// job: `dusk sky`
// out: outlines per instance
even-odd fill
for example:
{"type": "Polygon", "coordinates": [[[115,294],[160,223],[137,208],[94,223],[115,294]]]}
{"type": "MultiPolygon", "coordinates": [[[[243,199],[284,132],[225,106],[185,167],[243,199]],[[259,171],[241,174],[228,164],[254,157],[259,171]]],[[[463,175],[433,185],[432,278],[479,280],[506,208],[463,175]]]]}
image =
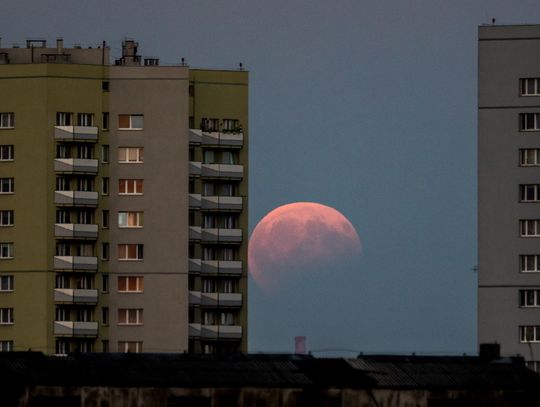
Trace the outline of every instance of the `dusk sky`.
{"type": "Polygon", "coordinates": [[[2,46],[24,45],[27,38],[45,38],[52,44],[61,35],[67,45],[97,46],[105,39],[111,47],[112,59],[121,55],[120,43],[126,36],[138,40],[141,55],[159,57],[164,64],[175,64],[184,56],[191,67],[235,69],[241,61],[250,73],[250,230],[268,212],[280,205],[305,200],[331,206],[347,217],[357,230],[362,242],[362,255],[326,269],[300,270],[291,264],[291,280],[280,289],[268,295],[250,280],[249,305],[249,351],[292,352],[295,335],[307,335],[307,347],[317,355],[339,351],[362,352],[472,353],[476,351],[476,192],[476,110],[477,26],[497,18],[497,24],[540,23],[540,1],[469,1],[235,0],[107,0],[80,1],[66,0],[3,0],[0,18],[2,46]]]}

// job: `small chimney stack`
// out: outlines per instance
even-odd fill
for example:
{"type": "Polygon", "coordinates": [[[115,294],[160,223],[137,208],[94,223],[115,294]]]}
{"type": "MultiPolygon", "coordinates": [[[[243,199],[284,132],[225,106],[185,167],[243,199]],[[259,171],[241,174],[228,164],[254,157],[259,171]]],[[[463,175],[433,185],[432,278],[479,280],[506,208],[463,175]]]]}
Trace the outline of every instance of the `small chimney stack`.
{"type": "Polygon", "coordinates": [[[64,38],[61,37],[57,38],[56,43],[57,50],[57,54],[63,54],[64,48],[63,43],[63,39],[64,38]]]}
{"type": "Polygon", "coordinates": [[[295,339],[295,354],[300,355],[305,355],[306,353],[306,337],[304,336],[296,336],[295,339]]]}

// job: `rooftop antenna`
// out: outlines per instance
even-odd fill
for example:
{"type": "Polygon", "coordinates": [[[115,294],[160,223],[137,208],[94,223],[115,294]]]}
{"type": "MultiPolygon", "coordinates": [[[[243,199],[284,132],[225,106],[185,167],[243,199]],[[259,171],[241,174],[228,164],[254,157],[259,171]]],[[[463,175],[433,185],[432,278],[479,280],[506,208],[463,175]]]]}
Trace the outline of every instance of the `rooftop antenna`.
{"type": "Polygon", "coordinates": [[[496,19],[497,18],[492,18],[492,25],[495,25],[496,19]]]}
{"type": "Polygon", "coordinates": [[[244,71],[243,64],[241,61],[239,64],[239,68],[238,69],[239,71],[243,71],[243,69],[244,71]]]}
{"type": "Polygon", "coordinates": [[[183,56],[181,59],[181,66],[186,66],[185,59],[183,56]]]}

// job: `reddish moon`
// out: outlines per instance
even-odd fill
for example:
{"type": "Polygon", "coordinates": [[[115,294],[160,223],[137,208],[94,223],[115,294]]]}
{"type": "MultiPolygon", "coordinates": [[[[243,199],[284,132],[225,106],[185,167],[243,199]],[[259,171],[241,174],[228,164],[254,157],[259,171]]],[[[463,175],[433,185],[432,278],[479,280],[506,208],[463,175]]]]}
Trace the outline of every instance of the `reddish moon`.
{"type": "Polygon", "coordinates": [[[260,288],[272,290],[285,274],[307,269],[323,264],[329,265],[334,261],[360,253],[361,245],[359,235],[349,220],[336,209],[321,204],[310,202],[297,202],[278,207],[262,218],[253,231],[249,243],[249,271],[260,288]]]}

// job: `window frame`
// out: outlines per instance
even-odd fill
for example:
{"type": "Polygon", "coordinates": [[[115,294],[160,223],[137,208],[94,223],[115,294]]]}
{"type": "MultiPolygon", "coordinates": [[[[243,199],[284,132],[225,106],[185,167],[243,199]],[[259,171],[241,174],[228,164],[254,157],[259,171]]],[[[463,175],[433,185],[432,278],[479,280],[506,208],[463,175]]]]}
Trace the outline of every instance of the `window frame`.
{"type": "Polygon", "coordinates": [[[540,308],[540,289],[519,289],[519,308],[540,308]]]}
{"type": "Polygon", "coordinates": [[[144,325],[144,315],[143,308],[118,308],[117,313],[117,325],[135,326],[139,326],[144,325]]]}
{"type": "Polygon", "coordinates": [[[144,276],[118,276],[117,281],[117,293],[144,293],[144,276]],[[134,282],[134,288],[130,285],[134,282]]]}
{"type": "Polygon", "coordinates": [[[528,97],[535,96],[540,96],[540,78],[520,78],[520,96],[528,97]],[[532,81],[533,93],[528,93],[529,87],[529,81],[532,81]]]}
{"type": "Polygon", "coordinates": [[[144,161],[144,147],[118,147],[118,163],[123,164],[142,164],[144,161]],[[130,160],[130,152],[135,149],[136,155],[136,160],[130,160]],[[121,158],[125,155],[125,159],[121,158]]]}
{"type": "Polygon", "coordinates": [[[117,261],[144,261],[144,245],[136,243],[128,243],[126,244],[118,244],[117,251],[117,261]],[[130,247],[135,246],[135,257],[130,257],[130,247]],[[123,255],[126,257],[121,257],[123,255]]]}
{"type": "Polygon", "coordinates": [[[126,229],[135,228],[143,228],[144,224],[144,211],[118,211],[118,228],[128,228],[126,229]],[[130,220],[134,219],[136,223],[130,224],[130,220]],[[125,222],[121,222],[121,218],[125,218],[125,222]]]}
{"type": "Polygon", "coordinates": [[[526,325],[522,326],[519,326],[519,343],[540,343],[540,325],[526,325]],[[528,337],[530,333],[530,339],[528,337]]]}
{"type": "Polygon", "coordinates": [[[14,246],[13,242],[0,242],[0,260],[10,260],[14,258],[14,246]],[[4,250],[6,254],[7,252],[7,256],[4,256],[4,250]]]}
{"type": "Polygon", "coordinates": [[[13,292],[14,290],[14,276],[12,275],[3,275],[1,276],[0,277],[0,292],[13,292]],[[4,284],[6,281],[6,288],[4,288],[4,284]]]}
{"type": "Polygon", "coordinates": [[[142,114],[118,114],[118,130],[124,131],[127,130],[134,130],[139,131],[144,130],[144,115],[142,114]],[[135,127],[134,124],[134,118],[141,118],[141,127],[135,127]],[[121,127],[121,124],[122,118],[127,118],[129,127],[121,127]]]}
{"type": "Polygon", "coordinates": [[[2,177],[4,178],[0,178],[0,194],[14,194],[14,178],[12,177],[2,177]]]}
{"type": "Polygon", "coordinates": [[[144,195],[144,184],[143,179],[129,179],[123,178],[118,180],[118,195],[144,195]],[[134,192],[129,192],[131,190],[134,192]]]}
{"type": "Polygon", "coordinates": [[[83,112],[81,113],[77,113],[77,126],[82,127],[94,127],[95,120],[94,115],[93,113],[89,113],[83,112]]]}
{"type": "Polygon", "coordinates": [[[2,307],[4,308],[0,308],[0,325],[13,325],[14,323],[14,309],[9,307],[2,307]]]}
{"type": "Polygon", "coordinates": [[[15,127],[15,113],[13,112],[0,112],[0,130],[5,130],[14,129],[15,127]]]}
{"type": "Polygon", "coordinates": [[[118,341],[117,346],[117,351],[120,353],[142,353],[143,346],[143,342],[141,341],[118,341]],[[135,350],[130,350],[130,346],[135,346],[135,350]]]}
{"type": "Polygon", "coordinates": [[[519,150],[519,166],[522,167],[531,167],[540,166],[540,148],[523,148],[519,150]],[[529,153],[532,153],[533,157],[533,161],[532,163],[528,163],[529,153]]]}
{"type": "Polygon", "coordinates": [[[10,144],[6,145],[0,145],[0,162],[13,162],[15,158],[14,157],[14,145],[10,144]]]}
{"type": "Polygon", "coordinates": [[[71,112],[57,112],[56,115],[56,126],[72,126],[73,120],[73,113],[71,112]]]}
{"type": "Polygon", "coordinates": [[[13,227],[14,225],[14,210],[0,210],[0,227],[13,227]]]}
{"type": "Polygon", "coordinates": [[[14,341],[12,340],[0,340],[0,352],[12,352],[14,348],[14,341]]]}
{"type": "Polygon", "coordinates": [[[520,219],[519,224],[520,222],[520,237],[525,238],[533,238],[540,237],[540,219],[520,219]]]}

